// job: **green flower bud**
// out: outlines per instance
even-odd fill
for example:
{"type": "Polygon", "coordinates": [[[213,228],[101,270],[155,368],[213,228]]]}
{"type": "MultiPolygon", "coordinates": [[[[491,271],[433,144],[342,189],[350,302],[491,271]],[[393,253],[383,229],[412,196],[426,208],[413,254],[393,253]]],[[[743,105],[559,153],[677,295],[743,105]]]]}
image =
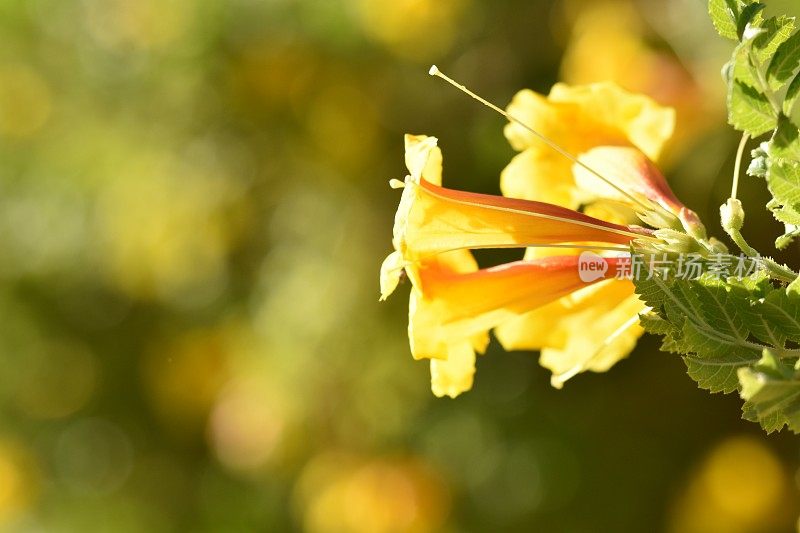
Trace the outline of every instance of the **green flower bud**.
{"type": "Polygon", "coordinates": [[[737,199],[729,198],[727,202],[720,207],[721,224],[727,232],[736,231],[738,232],[743,226],[745,214],[741,202],[737,199]]]}

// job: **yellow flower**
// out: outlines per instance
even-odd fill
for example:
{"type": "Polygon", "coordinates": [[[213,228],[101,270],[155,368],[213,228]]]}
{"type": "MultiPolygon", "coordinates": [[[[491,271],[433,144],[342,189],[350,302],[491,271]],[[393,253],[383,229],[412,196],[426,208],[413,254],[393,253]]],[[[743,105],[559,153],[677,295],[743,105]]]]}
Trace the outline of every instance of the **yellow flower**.
{"type": "MultiPolygon", "coordinates": [[[[548,245],[591,242],[599,248],[612,247],[623,250],[633,239],[647,234],[643,230],[602,221],[568,209],[548,204],[452,190],[441,187],[441,153],[433,137],[406,136],[406,163],[409,171],[395,222],[393,243],[396,250],[384,261],[381,271],[382,300],[396,288],[403,269],[412,283],[409,310],[409,336],[412,354],[417,359],[431,359],[432,389],[437,396],[455,396],[471,387],[476,352],[483,353],[488,342],[488,331],[496,326],[556,300],[601,279],[585,281],[579,276],[577,255],[551,256],[516,262],[480,270],[468,249],[490,247],[524,247],[536,244],[548,245]]],[[[606,258],[609,268],[616,266],[617,258],[606,258]]]]}
{"type": "MultiPolygon", "coordinates": [[[[501,188],[507,196],[552,202],[568,207],[591,204],[584,210],[607,220],[625,222],[638,210],[637,202],[653,204],[679,220],[687,230],[702,232],[702,226],[696,216],[677,199],[653,161],[659,156],[674,127],[674,110],[660,106],[646,96],[631,94],[610,83],[572,87],[558,83],[547,98],[525,89],[516,95],[507,110],[509,114],[557,143],[578,158],[585,166],[574,164],[537,139],[524,127],[514,122],[507,124],[505,132],[511,146],[523,152],[516,156],[501,174],[501,188]],[[609,179],[616,187],[610,186],[586,167],[609,179]]],[[[569,378],[585,370],[604,371],[631,352],[643,330],[638,322],[638,315],[646,307],[635,294],[631,282],[609,280],[578,291],[548,305],[506,322],[496,329],[497,338],[506,349],[540,349],[540,363],[553,372],[552,384],[558,388],[569,378]]],[[[543,250],[530,249],[525,257],[540,257],[543,250]]]]}
{"type": "Polygon", "coordinates": [[[392,186],[404,189],[395,220],[393,236],[394,251],[381,266],[381,300],[394,291],[404,272],[412,283],[409,311],[409,338],[413,357],[431,359],[432,389],[437,396],[455,396],[472,386],[476,353],[484,352],[491,328],[506,349],[533,349],[541,351],[541,363],[553,372],[552,384],[559,388],[569,378],[585,370],[604,371],[631,352],[643,330],[638,319],[646,305],[635,295],[633,282],[605,274],[620,261],[606,251],[624,252],[655,234],[631,223],[640,220],[656,228],[682,229],[692,238],[705,238],[705,231],[697,216],[679,201],[654,163],[674,129],[675,112],[642,95],[630,94],[612,83],[572,87],[558,83],[546,98],[526,89],[518,93],[508,107],[505,133],[513,148],[521,151],[501,174],[502,197],[452,190],[441,186],[442,156],[433,137],[406,135],[406,164],[410,173],[403,183],[393,179],[392,186]],[[528,248],[522,261],[479,270],[470,249],[507,247],[528,248]],[[603,265],[603,273],[585,277],[582,249],[605,253],[606,258],[592,253],[588,266],[603,265]]]}
{"type": "MultiPolygon", "coordinates": [[[[611,83],[600,83],[573,87],[557,83],[546,97],[529,90],[518,91],[507,109],[508,114],[556,143],[578,157],[593,148],[603,146],[620,146],[636,148],[652,161],[657,159],[674,128],[674,111],[659,105],[646,96],[631,94],[611,83]]],[[[554,151],[520,124],[512,121],[505,127],[505,135],[514,149],[521,151],[501,173],[501,189],[505,196],[546,202],[572,208],[601,197],[605,188],[602,180],[594,179],[577,187],[570,161],[554,151]]]]}

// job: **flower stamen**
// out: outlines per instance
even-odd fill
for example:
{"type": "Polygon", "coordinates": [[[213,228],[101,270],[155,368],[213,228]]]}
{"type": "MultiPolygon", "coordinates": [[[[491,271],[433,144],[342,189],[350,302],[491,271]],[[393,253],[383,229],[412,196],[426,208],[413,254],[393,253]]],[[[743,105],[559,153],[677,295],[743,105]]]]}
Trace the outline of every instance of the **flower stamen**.
{"type": "Polygon", "coordinates": [[[438,77],[479,102],[500,114],[510,121],[515,123],[522,127],[555,151],[586,170],[603,181],[636,204],[648,211],[649,207],[633,195],[623,189],[585,163],[551,139],[540,133],[522,121],[468,89],[463,85],[458,83],[440,71],[436,65],[432,65],[429,71],[429,75],[438,77]]]}

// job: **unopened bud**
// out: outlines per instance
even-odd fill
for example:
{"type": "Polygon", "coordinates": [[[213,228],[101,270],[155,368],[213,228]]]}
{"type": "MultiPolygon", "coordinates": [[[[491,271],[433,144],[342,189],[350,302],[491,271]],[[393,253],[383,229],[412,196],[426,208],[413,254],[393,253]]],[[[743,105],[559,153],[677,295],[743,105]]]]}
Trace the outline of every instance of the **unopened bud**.
{"type": "Polygon", "coordinates": [[[729,198],[727,202],[720,207],[721,224],[727,232],[734,231],[740,231],[743,225],[745,214],[741,202],[737,199],[733,198],[729,198]]]}
{"type": "Polygon", "coordinates": [[[703,250],[695,238],[683,232],[670,229],[660,229],[653,232],[654,236],[663,241],[661,244],[654,246],[658,249],[665,252],[684,253],[697,252],[703,250]]]}
{"type": "Polygon", "coordinates": [[[698,215],[693,211],[683,206],[679,211],[678,216],[682,224],[685,231],[690,235],[699,240],[705,240],[707,237],[706,230],[698,215]]]}

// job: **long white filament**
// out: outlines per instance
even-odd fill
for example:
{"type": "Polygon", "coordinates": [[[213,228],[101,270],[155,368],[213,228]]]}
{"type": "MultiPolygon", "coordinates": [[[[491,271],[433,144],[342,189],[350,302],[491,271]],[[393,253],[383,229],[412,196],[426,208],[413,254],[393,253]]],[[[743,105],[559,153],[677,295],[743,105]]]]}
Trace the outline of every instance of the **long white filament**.
{"type": "Polygon", "coordinates": [[[463,85],[458,83],[440,71],[436,65],[432,65],[429,70],[429,74],[440,78],[484,105],[500,114],[510,121],[515,123],[522,127],[551,148],[558,153],[586,170],[601,180],[644,209],[649,211],[650,207],[646,205],[638,199],[586,164],[552,140],[535,130],[519,119],[508,113],[494,104],[474,93],[463,85]]]}

